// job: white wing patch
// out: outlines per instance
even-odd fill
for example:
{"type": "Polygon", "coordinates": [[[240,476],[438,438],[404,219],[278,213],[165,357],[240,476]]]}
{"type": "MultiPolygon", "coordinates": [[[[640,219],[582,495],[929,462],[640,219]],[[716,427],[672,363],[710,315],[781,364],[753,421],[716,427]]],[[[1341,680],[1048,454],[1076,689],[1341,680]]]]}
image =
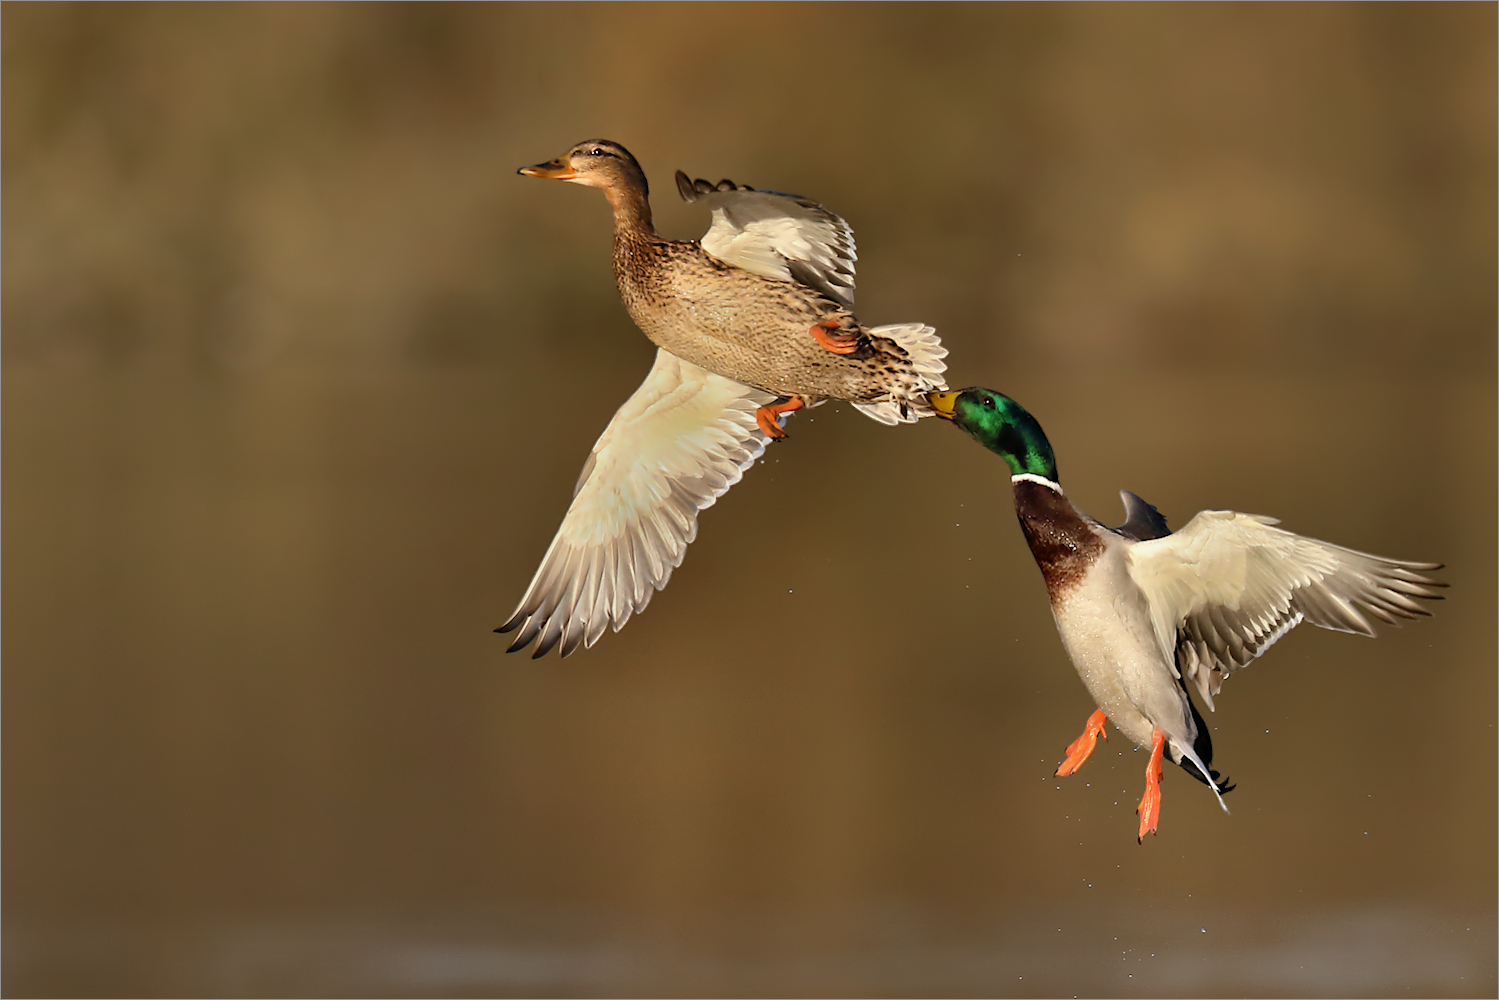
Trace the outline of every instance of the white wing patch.
{"type": "Polygon", "coordinates": [[[686,202],[702,202],[712,210],[712,224],[700,242],[702,248],[719,260],[763,276],[801,283],[852,309],[854,304],[856,248],[852,230],[842,218],[813,201],[794,195],[754,189],[725,180],[716,185],[703,180],[692,181],[679,170],[676,176],[679,192],[686,202]]]}
{"type": "Polygon", "coordinates": [[[1176,662],[1185,679],[1194,683],[1210,709],[1225,677],[1247,665],[1303,619],[1324,628],[1375,636],[1370,617],[1389,624],[1430,614],[1412,598],[1440,599],[1435,589],[1444,586],[1418,573],[1441,568],[1438,564],[1396,561],[1352,550],[1274,528],[1275,519],[1229,511],[1203,511],[1176,534],[1129,545],[1129,573],[1148,598],[1154,631],[1168,662],[1176,662]]]}
{"type": "Polygon", "coordinates": [[[592,647],[608,625],[617,632],[633,614],[644,610],[655,591],[664,588],[696,534],[698,512],[712,505],[763,452],[767,441],[756,425],[755,409],[774,400],[770,395],[706,371],[661,349],[644,383],[617,412],[593,448],[561,526],[515,613],[498,631],[520,630],[508,651],[516,651],[537,639],[536,658],[560,645],[561,656],[569,656],[581,644],[592,647]]]}

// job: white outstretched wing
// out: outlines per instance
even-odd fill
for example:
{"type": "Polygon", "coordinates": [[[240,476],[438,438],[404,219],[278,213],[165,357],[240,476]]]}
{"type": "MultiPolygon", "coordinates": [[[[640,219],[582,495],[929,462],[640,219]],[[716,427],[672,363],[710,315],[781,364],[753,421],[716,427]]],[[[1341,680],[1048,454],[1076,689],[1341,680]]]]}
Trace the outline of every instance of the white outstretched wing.
{"type": "Polygon", "coordinates": [[[1203,511],[1177,533],[1129,545],[1129,572],[1149,600],[1155,632],[1169,660],[1173,653],[1184,680],[1193,682],[1210,708],[1224,678],[1253,660],[1303,619],[1324,628],[1374,636],[1370,617],[1389,624],[1430,614],[1414,598],[1439,599],[1438,584],[1417,572],[1439,569],[1439,564],[1396,561],[1351,550],[1275,528],[1275,519],[1229,511],[1203,511]]]}
{"type": "Polygon", "coordinates": [[[700,242],[704,250],[723,261],[764,276],[800,282],[851,309],[854,305],[856,248],[853,232],[844,220],[817,203],[795,195],[759,190],[724,180],[715,185],[701,179],[693,181],[680,171],[675,174],[680,195],[688,202],[702,202],[712,210],[712,224],[700,242]]]}
{"type": "Polygon", "coordinates": [[[558,646],[565,657],[581,644],[592,646],[608,625],[618,632],[632,614],[644,610],[654,592],[664,588],[696,534],[698,512],[712,505],[764,451],[766,439],[756,424],[755,409],[774,400],[770,395],[713,374],[660,349],[650,373],[637,391],[619,409],[597,441],[579,479],[572,505],[514,615],[497,632],[521,629],[508,651],[517,651],[536,639],[536,658],[558,646]]]}

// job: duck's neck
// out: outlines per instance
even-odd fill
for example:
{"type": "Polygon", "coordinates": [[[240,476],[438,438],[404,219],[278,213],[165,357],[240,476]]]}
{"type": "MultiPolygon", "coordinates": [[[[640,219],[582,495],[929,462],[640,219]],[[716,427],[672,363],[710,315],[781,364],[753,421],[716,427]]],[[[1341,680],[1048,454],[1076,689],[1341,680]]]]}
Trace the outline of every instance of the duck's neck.
{"type": "Polygon", "coordinates": [[[1054,481],[1036,474],[1022,473],[1012,476],[1012,488],[1017,516],[1028,544],[1045,580],[1053,605],[1064,598],[1076,586],[1103,551],[1103,544],[1087,519],[1082,516],[1054,481]]]}
{"type": "Polygon", "coordinates": [[[1044,475],[1030,472],[1017,472],[1012,475],[1012,487],[1021,482],[1031,482],[1050,490],[1058,495],[1064,495],[1064,491],[1058,482],[1044,475]]]}
{"type": "Polygon", "coordinates": [[[652,239],[656,237],[647,193],[634,185],[614,185],[603,190],[613,210],[616,238],[652,239]]]}

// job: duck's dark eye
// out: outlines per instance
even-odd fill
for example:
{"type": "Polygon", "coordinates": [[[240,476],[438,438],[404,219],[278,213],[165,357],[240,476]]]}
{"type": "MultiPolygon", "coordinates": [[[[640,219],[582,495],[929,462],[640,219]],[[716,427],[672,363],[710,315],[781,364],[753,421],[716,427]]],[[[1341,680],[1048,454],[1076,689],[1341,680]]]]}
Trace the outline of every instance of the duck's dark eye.
{"type": "Polygon", "coordinates": [[[996,404],[993,398],[986,395],[983,399],[983,406],[988,409],[994,409],[996,404]]]}
{"type": "Polygon", "coordinates": [[[593,148],[588,151],[588,155],[593,156],[601,156],[608,155],[605,150],[598,148],[593,148]]]}

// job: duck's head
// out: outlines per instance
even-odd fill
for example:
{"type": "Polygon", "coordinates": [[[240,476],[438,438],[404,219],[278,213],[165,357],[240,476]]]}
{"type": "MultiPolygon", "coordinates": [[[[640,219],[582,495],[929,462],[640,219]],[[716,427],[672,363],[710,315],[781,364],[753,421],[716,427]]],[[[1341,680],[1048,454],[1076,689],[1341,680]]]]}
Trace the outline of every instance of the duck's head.
{"type": "Polygon", "coordinates": [[[601,189],[607,194],[632,189],[648,195],[648,185],[644,173],[635,159],[623,146],[608,140],[597,139],[580,142],[563,155],[552,160],[519,168],[517,172],[524,175],[568,181],[601,189]]]}
{"type": "Polygon", "coordinates": [[[981,444],[1004,459],[1011,468],[1012,476],[1025,475],[1039,476],[1053,483],[1058,482],[1055,459],[1049,441],[1036,419],[1016,401],[998,392],[980,386],[962,390],[928,394],[927,398],[936,415],[954,423],[981,444]]]}

